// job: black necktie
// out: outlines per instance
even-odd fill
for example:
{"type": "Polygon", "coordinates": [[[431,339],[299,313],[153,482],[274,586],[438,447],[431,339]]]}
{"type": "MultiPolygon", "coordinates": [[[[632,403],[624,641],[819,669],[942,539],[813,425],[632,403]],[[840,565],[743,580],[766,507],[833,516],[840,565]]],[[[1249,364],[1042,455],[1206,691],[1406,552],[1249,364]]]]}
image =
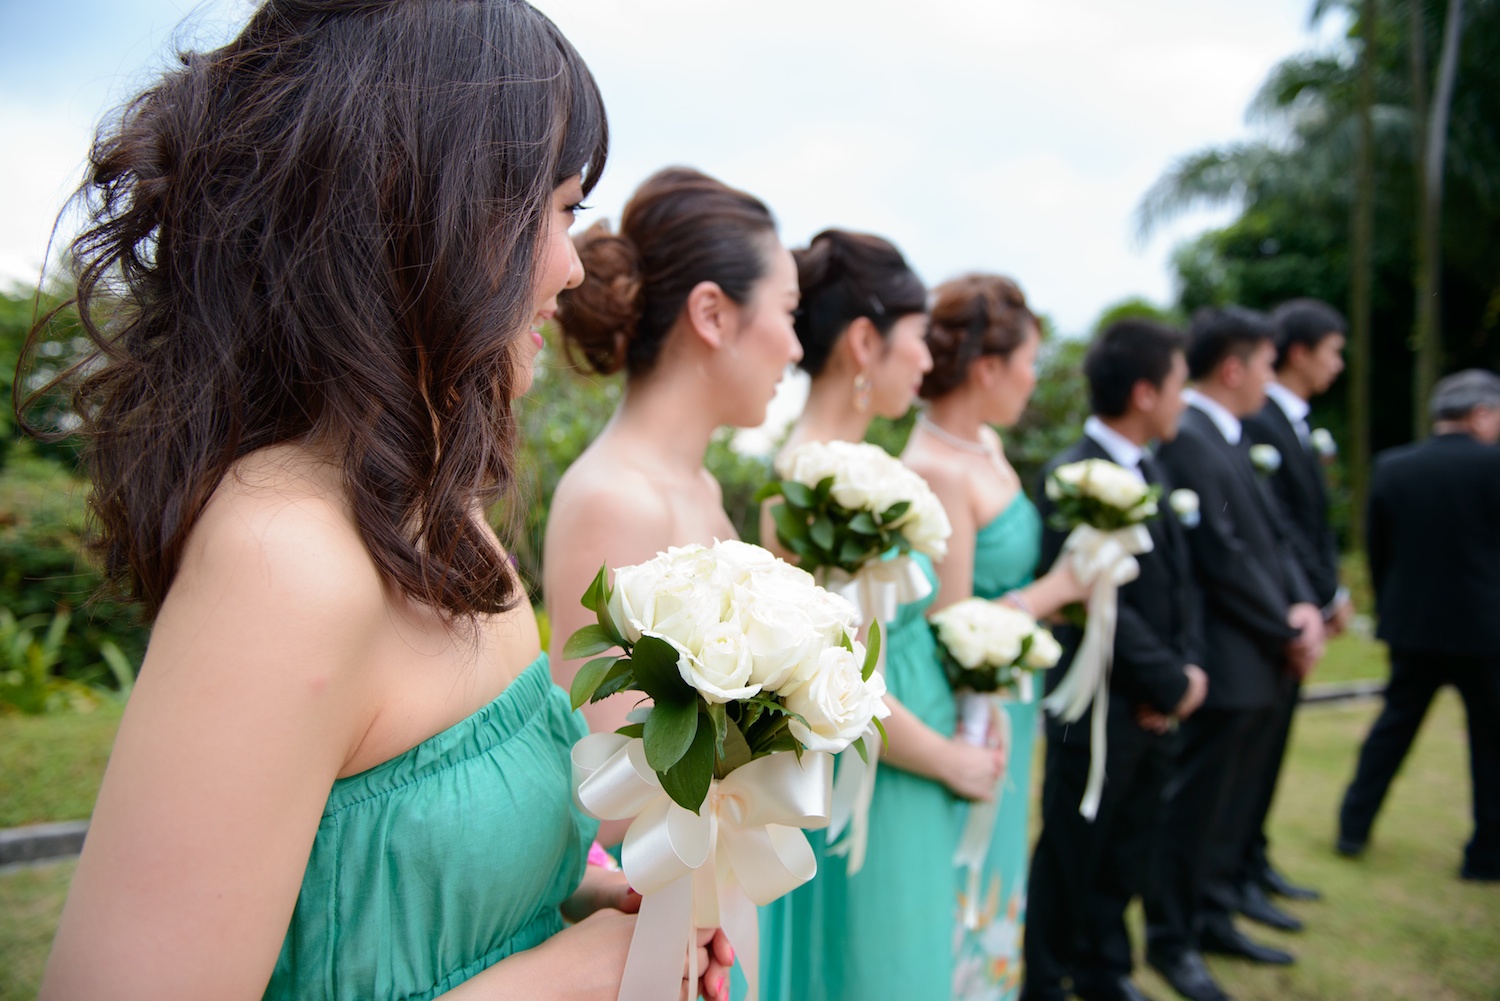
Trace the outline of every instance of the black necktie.
{"type": "Polygon", "coordinates": [[[1142,452],[1139,459],[1138,464],[1139,471],[1148,486],[1156,484],[1160,482],[1160,478],[1148,453],[1142,452]]]}

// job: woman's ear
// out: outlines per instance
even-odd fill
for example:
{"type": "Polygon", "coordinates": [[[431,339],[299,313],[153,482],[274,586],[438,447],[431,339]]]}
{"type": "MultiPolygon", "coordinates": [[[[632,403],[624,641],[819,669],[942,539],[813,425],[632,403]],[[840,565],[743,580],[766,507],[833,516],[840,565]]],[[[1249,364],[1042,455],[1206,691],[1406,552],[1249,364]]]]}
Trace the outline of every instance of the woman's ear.
{"type": "Polygon", "coordinates": [[[991,354],[982,354],[970,364],[971,376],[982,390],[989,391],[993,389],[1002,382],[1006,371],[1008,360],[1002,356],[991,354]]]}
{"type": "Polygon", "coordinates": [[[856,371],[862,371],[873,365],[883,356],[886,346],[885,341],[879,330],[868,317],[858,317],[849,324],[843,336],[856,371]]]}
{"type": "Polygon", "coordinates": [[[717,283],[709,281],[699,282],[690,292],[684,307],[689,329],[709,347],[715,349],[721,348],[727,343],[738,314],[738,305],[726,295],[717,283]]]}

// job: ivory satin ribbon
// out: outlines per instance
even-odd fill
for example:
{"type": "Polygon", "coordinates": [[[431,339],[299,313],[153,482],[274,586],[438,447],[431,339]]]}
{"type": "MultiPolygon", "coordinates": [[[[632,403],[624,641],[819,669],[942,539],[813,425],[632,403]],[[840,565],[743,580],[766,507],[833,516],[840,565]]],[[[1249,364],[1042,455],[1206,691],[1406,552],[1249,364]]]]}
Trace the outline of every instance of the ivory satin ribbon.
{"type": "Polygon", "coordinates": [[[759,949],[757,908],[778,898],[815,876],[816,860],[802,829],[821,828],[829,821],[833,760],[828,754],[804,751],[800,763],[793,752],[779,752],[751,761],[714,783],[697,815],[671,800],[646,760],[642,739],[601,732],[580,739],[572,753],[576,801],[583,810],[602,820],[632,820],[622,848],[622,867],[631,885],[643,898],[619,993],[619,1001],[659,1001],[677,996],[686,960],[691,984],[697,981],[695,927],[721,927],[733,945],[748,982],[747,1001],[758,998],[759,949]]]}
{"type": "Polygon", "coordinates": [[[1097,814],[1105,778],[1109,680],[1117,621],[1119,588],[1139,577],[1140,568],[1135,556],[1152,550],[1153,544],[1146,526],[1139,524],[1108,532],[1083,524],[1074,529],[1065,541],[1060,559],[1069,559],[1075,574],[1083,584],[1092,584],[1086,628],[1067,675],[1042,703],[1045,709],[1069,724],[1081,718],[1092,701],[1090,771],[1079,813],[1091,821],[1097,814]]]}
{"type": "MultiPolygon", "coordinates": [[[[854,604],[863,623],[879,622],[884,633],[876,669],[883,677],[891,623],[895,620],[900,605],[923,599],[933,591],[927,578],[908,555],[869,561],[852,575],[839,568],[822,568],[820,584],[854,604]]],[[[862,869],[868,842],[868,816],[872,800],[881,744],[878,733],[872,725],[861,738],[866,752],[863,759],[853,745],[840,753],[833,791],[832,812],[827,835],[830,856],[847,857],[847,873],[852,876],[862,869]]]]}

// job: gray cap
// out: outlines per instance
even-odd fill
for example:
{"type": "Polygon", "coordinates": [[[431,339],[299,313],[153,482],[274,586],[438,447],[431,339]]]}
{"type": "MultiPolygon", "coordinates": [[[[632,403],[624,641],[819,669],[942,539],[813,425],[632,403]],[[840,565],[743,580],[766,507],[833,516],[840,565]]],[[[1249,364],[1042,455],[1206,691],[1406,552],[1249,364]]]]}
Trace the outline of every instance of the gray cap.
{"type": "Polygon", "coordinates": [[[1448,376],[1438,381],[1434,388],[1429,405],[1431,419],[1435,421],[1462,420],[1478,407],[1500,408],[1500,376],[1485,369],[1468,369],[1448,376]]]}

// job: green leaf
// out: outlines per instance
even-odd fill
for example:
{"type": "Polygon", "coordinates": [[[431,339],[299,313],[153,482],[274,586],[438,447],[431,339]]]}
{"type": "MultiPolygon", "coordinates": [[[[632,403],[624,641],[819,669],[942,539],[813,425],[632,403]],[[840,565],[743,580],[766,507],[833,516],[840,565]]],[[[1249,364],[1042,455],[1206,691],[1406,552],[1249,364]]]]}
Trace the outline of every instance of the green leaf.
{"type": "Polygon", "coordinates": [[[778,538],[789,549],[794,548],[797,541],[807,536],[808,530],[806,515],[788,505],[775,505],[771,510],[778,538]]]}
{"type": "Polygon", "coordinates": [[[789,505],[806,510],[813,510],[817,505],[817,499],[813,490],[801,483],[793,481],[785,481],[781,484],[783,495],[789,505]]]}
{"type": "Polygon", "coordinates": [[[807,726],[805,718],[789,709],[784,705],[769,698],[758,695],[740,701],[757,706],[765,711],[796,720],[807,726]]]}
{"type": "Polygon", "coordinates": [[[762,748],[762,753],[772,753],[782,751],[800,751],[802,746],[790,732],[783,732],[762,748]]]}
{"type": "Polygon", "coordinates": [[[614,733],[631,738],[642,738],[644,734],[644,724],[638,723],[631,723],[617,729],[614,733]]]}
{"type": "Polygon", "coordinates": [[[683,680],[678,669],[679,652],[663,639],[644,635],[631,652],[635,678],[641,690],[647,693],[656,703],[669,702],[696,706],[698,702],[697,692],[683,680]]]}
{"type": "Polygon", "coordinates": [[[872,717],[872,723],[880,735],[883,744],[888,747],[889,742],[887,733],[880,719],[872,717]]]}
{"type": "MultiPolygon", "coordinates": [[[[714,734],[711,726],[699,726],[685,751],[671,767],[665,770],[657,769],[663,788],[674,801],[685,808],[698,813],[706,797],[713,778],[714,752],[714,734]]],[[[653,719],[659,710],[653,711],[653,719]]]]}
{"type": "Polygon", "coordinates": [[[881,524],[888,525],[904,516],[908,511],[910,507],[910,502],[906,501],[901,501],[882,512],[879,519],[881,524]]]}
{"type": "Polygon", "coordinates": [[[576,710],[589,701],[609,672],[621,658],[617,656],[604,656],[589,661],[577,672],[570,688],[571,705],[576,710]]]}
{"type": "Polygon", "coordinates": [[[821,515],[814,519],[809,530],[809,536],[814,544],[825,550],[830,550],[834,547],[835,533],[833,522],[825,515],[821,515]]]}
{"type": "Polygon", "coordinates": [[[882,644],[882,631],[879,622],[872,622],[868,636],[865,661],[861,672],[863,680],[868,681],[877,667],[882,644]]]}
{"type": "Polygon", "coordinates": [[[868,755],[863,738],[859,738],[854,741],[852,745],[856,752],[867,765],[868,763],[868,755]]]}
{"type": "Polygon", "coordinates": [[[569,638],[563,650],[563,658],[569,660],[580,659],[597,655],[617,646],[616,642],[599,625],[595,624],[582,627],[569,638]]]}
{"type": "Polygon", "coordinates": [[[843,565],[852,565],[860,563],[869,551],[870,547],[869,543],[856,536],[851,535],[845,538],[839,547],[837,555],[838,562],[843,565]]]}
{"type": "Polygon", "coordinates": [[[607,599],[607,568],[602,563],[600,569],[584,593],[581,599],[582,606],[590,611],[596,611],[602,607],[607,599]]]}
{"type": "Polygon", "coordinates": [[[592,699],[596,702],[623,691],[636,687],[636,681],[631,660],[622,658],[610,669],[593,694],[592,699]]]}
{"type": "Polygon", "coordinates": [[[646,759],[656,772],[665,772],[680,760],[694,740],[698,729],[707,729],[710,742],[710,756],[712,751],[712,727],[700,728],[698,706],[691,703],[657,702],[644,724],[643,736],[646,759]]]}
{"type": "Polygon", "coordinates": [[[773,497],[781,496],[783,492],[783,485],[781,481],[771,481],[763,486],[755,492],[752,499],[757,503],[761,503],[773,497]]]}
{"type": "Polygon", "coordinates": [[[752,752],[748,742],[740,728],[732,723],[728,727],[724,736],[723,745],[715,771],[718,777],[722,777],[751,760],[752,752]]]}
{"type": "Polygon", "coordinates": [[[726,738],[726,732],[730,727],[725,704],[713,703],[708,705],[708,714],[714,725],[715,735],[715,750],[716,758],[722,758],[724,751],[724,742],[726,738]]]}
{"type": "Polygon", "coordinates": [[[879,527],[870,513],[866,511],[860,511],[848,523],[850,530],[863,535],[878,535],[879,527]]]}
{"type": "Polygon", "coordinates": [[[830,499],[834,483],[834,476],[828,476],[819,482],[814,490],[818,505],[826,504],[830,499]]]}

